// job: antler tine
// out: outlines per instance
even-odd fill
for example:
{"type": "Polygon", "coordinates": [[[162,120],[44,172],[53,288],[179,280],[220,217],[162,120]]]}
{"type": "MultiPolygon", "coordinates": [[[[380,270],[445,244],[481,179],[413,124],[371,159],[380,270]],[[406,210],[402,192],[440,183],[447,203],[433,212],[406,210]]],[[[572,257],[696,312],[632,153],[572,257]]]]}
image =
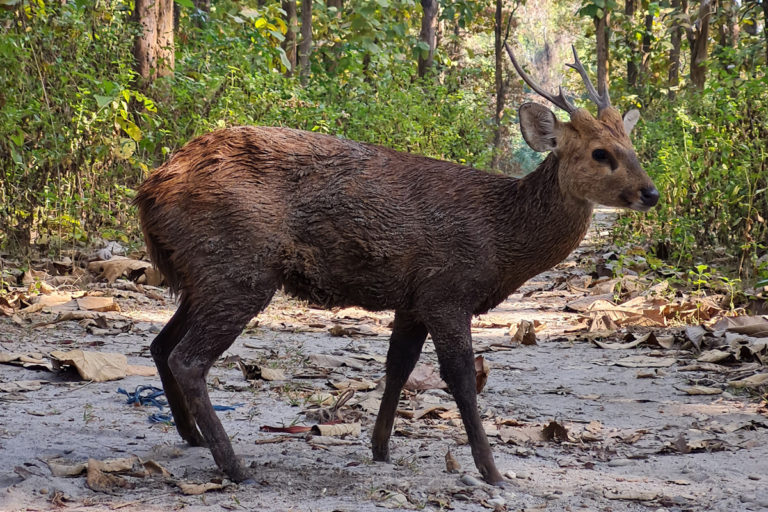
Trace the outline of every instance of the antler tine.
{"type": "Polygon", "coordinates": [[[520,76],[535,92],[555,105],[570,114],[574,112],[576,108],[567,98],[564,94],[562,88],[559,88],[559,94],[555,96],[545,91],[526,73],[523,70],[516,60],[516,59],[509,45],[505,41],[504,45],[513,65],[520,76]]]}
{"type": "Polygon", "coordinates": [[[588,76],[586,71],[577,54],[575,47],[572,44],[572,49],[575,62],[574,64],[566,64],[571,68],[579,72],[586,87],[589,97],[598,106],[598,114],[603,110],[611,106],[608,88],[606,87],[603,95],[598,94],[598,93],[588,76]]]}

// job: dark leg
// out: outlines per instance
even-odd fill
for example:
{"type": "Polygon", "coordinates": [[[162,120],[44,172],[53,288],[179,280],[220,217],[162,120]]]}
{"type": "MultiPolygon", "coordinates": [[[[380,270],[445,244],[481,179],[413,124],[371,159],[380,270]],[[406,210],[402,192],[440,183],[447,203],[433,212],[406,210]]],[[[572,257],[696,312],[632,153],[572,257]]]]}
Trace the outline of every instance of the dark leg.
{"type": "Polygon", "coordinates": [[[189,311],[188,303],[182,300],[177,311],[151,344],[150,350],[154,360],[179,434],[186,442],[193,446],[205,446],[205,441],[200,433],[190,412],[183,393],[180,388],[168,365],[168,359],[171,353],[187,332],[189,328],[187,315],[189,311]]]}
{"type": "MultiPolygon", "coordinates": [[[[251,291],[247,293],[237,289],[228,290],[230,295],[249,301],[246,307],[241,301],[213,301],[190,308],[189,319],[189,330],[171,354],[168,362],[171,370],[185,396],[190,411],[211,452],[216,463],[233,481],[241,482],[250,478],[249,473],[235,455],[229,438],[214,410],[209,397],[206,382],[206,378],[211,367],[223,352],[230,347],[252,316],[265,307],[269,302],[275,289],[271,287],[256,294],[251,291]]],[[[209,296],[215,298],[217,293],[209,296]]]]}
{"type": "Polygon", "coordinates": [[[396,312],[387,358],[386,369],[386,380],[385,389],[374,428],[372,439],[373,458],[377,461],[389,461],[389,443],[401,390],[418,361],[422,347],[427,335],[427,331],[423,324],[415,320],[410,314],[402,312],[396,312]]]}
{"type": "Polygon", "coordinates": [[[477,468],[488,483],[497,484],[503,480],[494,463],[490,446],[482,425],[477,406],[476,393],[476,378],[474,366],[474,356],[471,343],[471,315],[452,311],[428,320],[427,325],[432,336],[440,365],[442,378],[447,383],[459,409],[468,437],[473,457],[477,468]]]}

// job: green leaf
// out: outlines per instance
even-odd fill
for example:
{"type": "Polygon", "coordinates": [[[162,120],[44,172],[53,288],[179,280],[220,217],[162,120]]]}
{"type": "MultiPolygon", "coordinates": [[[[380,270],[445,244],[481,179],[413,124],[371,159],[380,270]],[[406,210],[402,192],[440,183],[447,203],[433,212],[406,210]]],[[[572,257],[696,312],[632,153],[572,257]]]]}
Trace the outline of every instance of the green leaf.
{"type": "Polygon", "coordinates": [[[93,95],[96,100],[98,108],[100,109],[112,102],[114,98],[113,96],[109,96],[93,95]]]}
{"type": "Polygon", "coordinates": [[[115,147],[113,151],[116,157],[123,159],[127,159],[131,157],[135,152],[136,148],[136,144],[133,139],[125,138],[121,138],[118,146],[115,147]]]}
{"type": "Polygon", "coordinates": [[[13,161],[18,165],[23,165],[23,159],[21,155],[12,147],[11,148],[11,156],[13,161]]]}
{"type": "Polygon", "coordinates": [[[142,138],[142,133],[139,127],[134,123],[130,120],[119,116],[117,118],[117,122],[121,129],[127,133],[134,141],[139,142],[142,138]]]}
{"type": "Polygon", "coordinates": [[[579,10],[577,14],[584,17],[595,18],[599,9],[596,5],[592,4],[583,7],[579,10]]]}
{"type": "Polygon", "coordinates": [[[283,49],[279,47],[279,55],[281,62],[283,65],[287,70],[291,70],[292,66],[285,53],[283,49]]]}
{"type": "Polygon", "coordinates": [[[192,9],[196,8],[192,0],[173,0],[182,7],[192,9]]]}
{"type": "Polygon", "coordinates": [[[24,132],[19,128],[18,127],[15,135],[10,135],[9,137],[14,143],[17,147],[22,147],[24,142],[24,132]]]}

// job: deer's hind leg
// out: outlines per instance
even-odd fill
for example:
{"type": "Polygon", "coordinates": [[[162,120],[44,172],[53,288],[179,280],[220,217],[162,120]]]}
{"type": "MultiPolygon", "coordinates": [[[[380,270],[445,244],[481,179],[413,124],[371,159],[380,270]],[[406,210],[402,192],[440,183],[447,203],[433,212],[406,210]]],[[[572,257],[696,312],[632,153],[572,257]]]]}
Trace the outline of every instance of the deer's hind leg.
{"type": "Polygon", "coordinates": [[[230,347],[250,319],[269,303],[277,287],[277,282],[269,281],[255,291],[251,289],[245,290],[235,286],[223,293],[209,292],[202,301],[190,308],[188,319],[189,329],[170,355],[168,364],[186,400],[191,414],[218,466],[234,481],[241,482],[250,478],[248,472],[236,456],[228,436],[214,410],[207,391],[206,378],[211,367],[225,350],[230,347]]]}
{"type": "Polygon", "coordinates": [[[150,351],[155,362],[172,415],[178,432],[183,439],[192,446],[205,446],[206,442],[196,425],[184,395],[168,364],[169,356],[189,330],[189,303],[182,298],[177,310],[170,320],[152,342],[150,346],[150,351]]]}

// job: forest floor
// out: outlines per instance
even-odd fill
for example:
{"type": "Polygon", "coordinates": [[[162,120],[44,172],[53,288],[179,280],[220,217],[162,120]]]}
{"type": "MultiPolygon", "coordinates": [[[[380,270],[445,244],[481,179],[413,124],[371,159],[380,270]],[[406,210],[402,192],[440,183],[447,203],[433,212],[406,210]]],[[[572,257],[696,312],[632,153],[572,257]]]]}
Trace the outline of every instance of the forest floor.
{"type": "MultiPolygon", "coordinates": [[[[768,510],[768,416],[759,392],[767,334],[727,320],[712,300],[697,300],[662,283],[633,278],[622,282],[599,277],[602,266],[613,258],[605,237],[594,229],[583,245],[562,265],[528,282],[498,308],[474,321],[473,332],[480,373],[488,377],[478,401],[499,469],[508,479],[502,489],[480,482],[455,405],[434,374],[436,355],[428,340],[415,376],[404,391],[392,441],[392,463],[372,462],[369,441],[381,390],[391,313],[372,313],[352,308],[326,312],[281,295],[244,333],[211,371],[208,382],[213,403],[231,408],[218,412],[237,452],[254,473],[257,484],[237,486],[223,479],[207,449],[186,447],[168,422],[151,423],[147,417],[166,408],[129,405],[119,388],[132,392],[141,385],[161,386],[148,351],[151,340],[174,311],[174,302],[160,289],[119,280],[112,285],[96,282],[69,287],[69,302],[45,301],[20,312],[7,305],[0,324],[0,380],[0,510],[145,511],[192,510],[329,511],[367,511],[382,508],[427,510],[708,511],[768,510]],[[78,372],[56,368],[73,355],[52,354],[74,350],[127,355],[127,362],[88,358],[78,372]],[[334,427],[306,429],[329,417],[342,422],[334,427]],[[114,380],[97,382],[105,369],[115,370],[114,380]],[[689,326],[692,314],[706,327],[689,326]]],[[[612,217],[603,210],[596,219],[597,231],[612,217]]],[[[751,317],[758,326],[766,317],[751,317]]]]}

